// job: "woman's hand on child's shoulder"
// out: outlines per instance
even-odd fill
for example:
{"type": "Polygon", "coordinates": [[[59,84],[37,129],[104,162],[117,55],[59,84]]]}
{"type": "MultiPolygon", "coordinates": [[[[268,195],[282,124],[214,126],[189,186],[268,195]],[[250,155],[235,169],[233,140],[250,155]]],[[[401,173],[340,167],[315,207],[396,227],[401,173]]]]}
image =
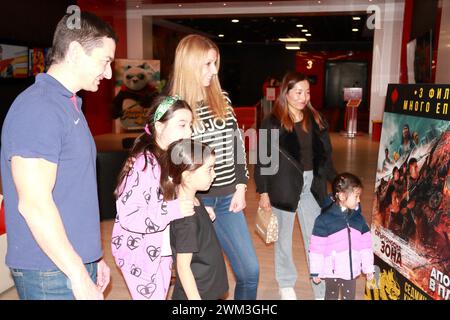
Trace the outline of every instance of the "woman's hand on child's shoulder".
{"type": "Polygon", "coordinates": [[[183,216],[184,217],[191,216],[195,213],[194,208],[194,200],[192,199],[179,199],[180,207],[180,211],[183,216]]]}
{"type": "Polygon", "coordinates": [[[207,211],[210,218],[213,223],[216,218],[216,216],[213,208],[211,207],[205,207],[206,211],[207,211]]]}
{"type": "Polygon", "coordinates": [[[312,279],[314,283],[319,284],[321,281],[322,280],[318,277],[313,277],[312,279]]]}
{"type": "Polygon", "coordinates": [[[366,276],[367,281],[371,281],[374,277],[374,273],[367,273],[366,276]]]}

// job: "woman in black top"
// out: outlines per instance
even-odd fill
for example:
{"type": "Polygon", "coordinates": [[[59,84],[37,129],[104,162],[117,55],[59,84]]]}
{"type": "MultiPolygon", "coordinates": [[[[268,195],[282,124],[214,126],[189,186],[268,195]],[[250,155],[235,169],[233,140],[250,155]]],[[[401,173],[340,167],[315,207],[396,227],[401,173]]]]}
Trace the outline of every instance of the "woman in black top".
{"type": "Polygon", "coordinates": [[[222,250],[211,220],[215,218],[213,212],[209,213],[201,202],[195,196],[196,192],[208,190],[216,175],[214,170],[215,160],[214,151],[205,144],[188,139],[173,142],[168,148],[166,156],[166,170],[162,170],[161,181],[161,187],[166,200],[173,199],[175,196],[180,199],[194,199],[194,216],[173,220],[170,225],[170,239],[173,258],[176,264],[177,278],[172,296],[173,300],[198,299],[218,299],[224,296],[228,289],[228,280],[222,250]]]}
{"type": "MultiPolygon", "coordinates": [[[[297,274],[292,255],[292,236],[296,210],[297,211],[305,246],[306,256],[308,256],[309,239],[311,235],[315,219],[320,213],[320,207],[327,198],[327,180],[331,182],[336,174],[331,157],[331,145],[328,133],[328,126],[326,122],[310,103],[310,83],[304,74],[293,72],[285,75],[280,86],[280,93],[274,105],[272,113],[262,122],[259,140],[259,156],[265,146],[269,155],[265,158],[259,157],[255,169],[256,190],[260,195],[259,206],[265,209],[271,208],[278,219],[279,231],[279,238],[275,245],[275,274],[280,290],[281,299],[289,300],[297,298],[294,290],[297,274]]],[[[323,299],[325,292],[324,285],[313,285],[313,290],[316,299],[323,299]]]]}

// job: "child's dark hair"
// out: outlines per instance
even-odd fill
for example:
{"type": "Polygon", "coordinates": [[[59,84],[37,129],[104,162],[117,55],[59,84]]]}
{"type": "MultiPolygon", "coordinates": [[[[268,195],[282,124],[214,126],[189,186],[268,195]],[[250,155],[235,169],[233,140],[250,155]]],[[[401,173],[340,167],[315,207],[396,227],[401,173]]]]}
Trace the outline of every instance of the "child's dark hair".
{"type": "Polygon", "coordinates": [[[354,188],[361,188],[362,190],[363,186],[362,183],[358,177],[350,173],[346,172],[339,174],[335,177],[335,178],[332,183],[332,190],[335,201],[338,201],[339,199],[337,195],[342,192],[348,194],[352,192],[354,188]]]}
{"type": "Polygon", "coordinates": [[[202,166],[207,159],[215,154],[213,149],[204,143],[190,139],[181,139],[170,144],[167,150],[163,155],[161,163],[161,171],[160,186],[165,201],[167,201],[175,199],[177,195],[177,188],[182,182],[182,173],[186,171],[193,171],[202,166]]]}
{"type": "MultiPolygon", "coordinates": [[[[163,95],[159,95],[154,100],[146,116],[146,125],[145,123],[146,132],[137,137],[128,157],[123,166],[118,178],[117,186],[114,193],[115,197],[117,198],[122,194],[123,190],[122,186],[123,182],[128,176],[131,169],[127,165],[128,160],[131,158],[136,158],[139,154],[143,153],[147,156],[151,154],[154,156],[158,164],[161,165],[164,152],[157,144],[156,139],[155,121],[154,120],[156,112],[161,103],[166,102],[169,96],[163,95]]],[[[157,121],[164,123],[171,119],[174,115],[175,111],[182,109],[186,109],[192,112],[190,106],[183,100],[175,100],[171,106],[167,110],[157,121]]],[[[145,170],[148,164],[147,157],[145,157],[145,164],[142,170],[145,170]]],[[[152,159],[150,159],[151,165],[154,165],[152,159]]]]}

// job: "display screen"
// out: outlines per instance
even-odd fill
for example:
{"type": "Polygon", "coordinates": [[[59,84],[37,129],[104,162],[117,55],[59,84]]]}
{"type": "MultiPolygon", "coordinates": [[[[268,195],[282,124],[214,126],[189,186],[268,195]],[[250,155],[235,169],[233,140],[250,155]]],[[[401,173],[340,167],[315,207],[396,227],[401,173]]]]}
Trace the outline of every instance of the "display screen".
{"type": "Polygon", "coordinates": [[[0,44],[0,78],[26,78],[28,75],[28,48],[23,46],[8,45],[4,44],[0,44]]]}

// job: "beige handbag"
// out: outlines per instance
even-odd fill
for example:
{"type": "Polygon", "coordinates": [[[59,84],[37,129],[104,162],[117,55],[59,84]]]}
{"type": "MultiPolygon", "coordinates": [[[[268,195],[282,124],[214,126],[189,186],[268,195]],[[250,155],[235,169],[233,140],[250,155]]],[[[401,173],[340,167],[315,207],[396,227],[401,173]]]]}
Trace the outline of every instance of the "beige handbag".
{"type": "Polygon", "coordinates": [[[259,207],[257,211],[256,221],[256,225],[255,225],[257,233],[267,245],[268,244],[274,242],[278,240],[278,222],[277,218],[273,213],[271,209],[265,210],[259,207]]]}

